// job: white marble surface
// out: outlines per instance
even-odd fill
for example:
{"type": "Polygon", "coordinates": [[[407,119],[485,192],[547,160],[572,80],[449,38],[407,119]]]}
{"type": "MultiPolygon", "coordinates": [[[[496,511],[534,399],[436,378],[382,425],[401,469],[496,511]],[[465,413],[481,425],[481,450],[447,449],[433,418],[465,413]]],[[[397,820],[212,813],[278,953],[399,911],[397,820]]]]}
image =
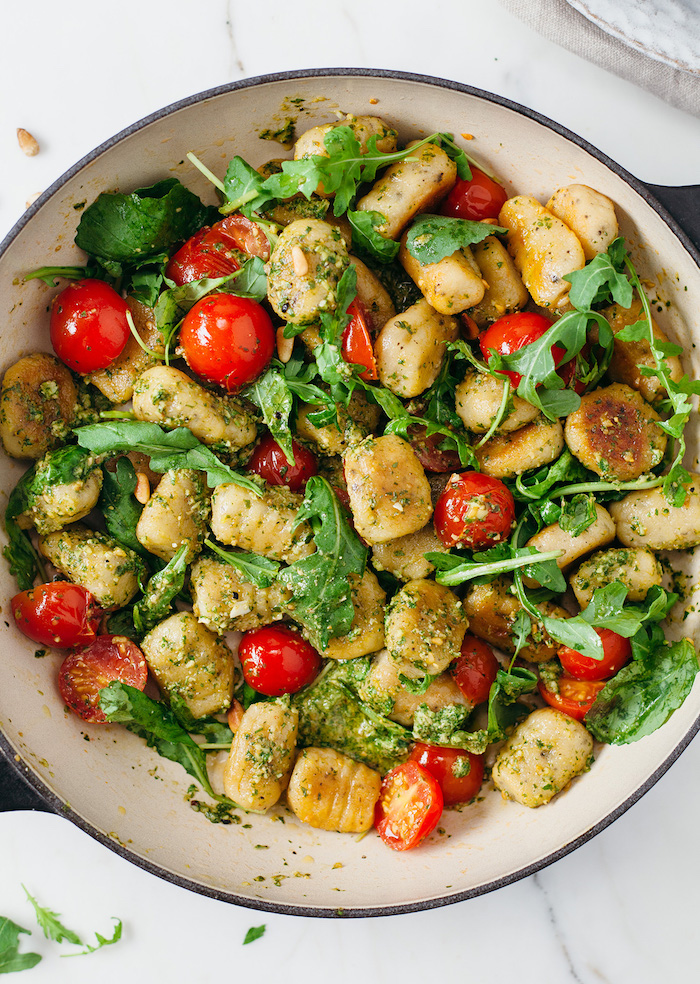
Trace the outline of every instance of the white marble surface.
{"type": "MultiPolygon", "coordinates": [[[[111,915],[124,919],[124,941],[95,955],[67,961],[35,932],[25,945],[46,955],[29,980],[55,984],[122,980],[218,981],[251,979],[269,967],[293,981],[384,982],[404,977],[424,981],[449,968],[474,981],[637,984],[692,980],[697,976],[697,885],[700,863],[696,826],[700,810],[700,745],[697,741],[643,800],[595,840],[536,876],[482,898],[438,910],[374,920],[336,922],[269,915],[233,907],[182,891],[129,865],[60,818],[37,814],[0,814],[0,912],[29,927],[34,923],[20,881],[79,931],[108,933],[111,915]],[[263,939],[241,948],[246,929],[266,923],[263,939]]],[[[58,4],[51,0],[4,4],[0,40],[0,238],[13,226],[27,200],[98,143],[142,116],[185,95],[241,77],[288,69],[341,65],[392,68],[444,76],[514,98],[582,134],[642,179],[665,184],[695,183],[700,152],[700,122],[536,36],[495,4],[476,0],[433,0],[426,25],[423,6],[412,0],[377,3],[369,0],[251,4],[242,0],[82,2],[58,4]],[[40,155],[26,159],[18,149],[14,133],[17,126],[29,129],[41,143],[40,155]]]]}

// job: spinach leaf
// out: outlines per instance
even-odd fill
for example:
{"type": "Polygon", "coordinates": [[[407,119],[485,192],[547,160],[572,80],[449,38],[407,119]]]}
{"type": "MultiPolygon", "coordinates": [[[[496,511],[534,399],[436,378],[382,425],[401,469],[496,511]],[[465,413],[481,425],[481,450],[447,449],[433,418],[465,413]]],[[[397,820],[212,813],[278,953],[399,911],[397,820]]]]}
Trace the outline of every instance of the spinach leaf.
{"type": "Polygon", "coordinates": [[[31,935],[30,931],[16,924],[7,917],[0,916],[0,974],[12,973],[30,969],[38,964],[42,958],[38,953],[19,953],[19,934],[31,935]]]}
{"type": "Polygon", "coordinates": [[[264,924],[256,927],[250,927],[246,933],[242,944],[245,945],[255,941],[263,936],[267,927],[264,924]]]}
{"type": "Polygon", "coordinates": [[[281,565],[276,561],[251,552],[241,551],[228,551],[224,550],[211,540],[206,538],[205,544],[216,556],[243,574],[245,578],[261,588],[270,588],[275,581],[281,565]]]}
{"type": "Polygon", "coordinates": [[[26,896],[34,908],[38,925],[42,930],[46,939],[52,940],[59,943],[65,941],[78,945],[82,945],[82,940],[75,932],[65,927],[58,918],[59,914],[42,906],[38,902],[23,885],[26,896]]]}
{"type": "Polygon", "coordinates": [[[264,423],[285,454],[287,462],[291,465],[295,464],[293,448],[293,437],[290,425],[290,418],[294,404],[292,392],[283,374],[271,367],[245,390],[243,395],[261,410],[264,423]]]}
{"type": "Polygon", "coordinates": [[[143,596],[133,607],[132,617],[136,629],[143,637],[160,622],[167,618],[171,611],[173,602],[183,589],[187,570],[189,545],[184,542],[163,569],[152,576],[146,586],[143,596]]]}
{"type": "Polygon", "coordinates": [[[429,214],[421,214],[409,229],[406,241],[408,252],[423,265],[432,264],[454,254],[458,249],[480,242],[488,236],[508,231],[503,228],[476,221],[429,214]]]}
{"type": "Polygon", "coordinates": [[[620,670],[602,689],[585,718],[586,727],[597,740],[613,744],[626,744],[637,740],[657,730],[684,701],[691,689],[698,670],[698,658],[695,648],[688,638],[674,643],[662,642],[640,659],[636,659],[620,670]]]}
{"type": "Polygon", "coordinates": [[[394,260],[398,254],[400,246],[398,242],[387,238],[378,231],[386,222],[386,217],[377,211],[358,211],[348,210],[347,217],[352,229],[352,247],[355,254],[369,257],[381,263],[388,263],[394,260]]]}
{"type": "Polygon", "coordinates": [[[294,563],[280,572],[278,580],[293,593],[288,606],[291,617],[305,627],[313,646],[322,651],[327,648],[330,638],[343,635],[349,631],[355,614],[350,587],[351,579],[358,583],[365,570],[368,551],[354,531],[344,510],[327,481],[319,476],[314,476],[307,482],[305,499],[297,515],[297,525],[307,519],[312,527],[317,550],[314,554],[294,563]]]}
{"type": "Polygon", "coordinates": [[[179,724],[190,734],[200,734],[204,736],[208,743],[220,745],[227,747],[231,745],[234,736],[228,725],[211,716],[199,718],[194,718],[183,698],[176,693],[172,693],[169,698],[170,708],[179,724]]]}
{"type": "Polygon", "coordinates": [[[149,557],[148,553],[136,537],[135,530],[143,508],[133,495],[137,484],[136,473],[130,460],[126,457],[119,457],[116,462],[114,473],[103,466],[103,483],[98,505],[104,516],[107,530],[116,540],[144,557],[149,557]]]}

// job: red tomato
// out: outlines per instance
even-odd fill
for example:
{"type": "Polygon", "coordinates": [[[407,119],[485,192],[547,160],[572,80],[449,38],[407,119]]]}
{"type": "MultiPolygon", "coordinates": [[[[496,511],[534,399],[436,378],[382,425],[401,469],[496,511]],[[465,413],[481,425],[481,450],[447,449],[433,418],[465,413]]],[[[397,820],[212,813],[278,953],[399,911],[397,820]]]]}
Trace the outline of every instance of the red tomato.
{"type": "Polygon", "coordinates": [[[379,798],[375,808],[374,824],[382,840],[394,850],[401,851],[415,847],[434,830],[441,816],[443,805],[443,794],[437,781],[425,768],[413,761],[409,761],[394,768],[383,778],[379,798]]]}
{"type": "Polygon", "coordinates": [[[616,674],[631,658],[631,645],[630,640],[609,629],[601,628],[594,629],[601,639],[603,646],[603,659],[595,660],[567,647],[561,647],[558,651],[558,657],[568,675],[578,680],[595,681],[605,680],[616,674]]]}
{"type": "Polygon", "coordinates": [[[295,463],[289,464],[282,448],[269,433],[261,441],[256,448],[248,464],[248,469],[259,475],[270,485],[285,485],[295,492],[304,492],[308,479],[318,473],[317,459],[311,451],[293,440],[292,445],[295,463]]]}
{"type": "Polygon", "coordinates": [[[515,518],[515,508],[512,494],[500,480],[475,472],[465,472],[452,475],[436,503],[434,513],[434,524],[437,535],[446,547],[458,546],[476,550],[490,547],[507,538],[515,518]]]}
{"type": "Polygon", "coordinates": [[[40,585],[17,594],[10,600],[16,626],[28,638],[43,645],[67,648],[86,645],[95,638],[102,613],[90,592],[78,585],[63,581],[58,581],[40,585]]]}
{"type": "Polygon", "coordinates": [[[582,721],[605,683],[598,681],[579,681],[562,675],[558,680],[559,692],[555,693],[547,689],[542,681],[538,684],[539,692],[545,701],[552,707],[577,720],[582,721]]]}
{"type": "Polygon", "coordinates": [[[474,706],[487,700],[491,686],[495,680],[499,668],[499,664],[490,646],[482,640],[468,633],[464,638],[461,649],[461,655],[450,665],[450,671],[461,692],[474,706]]]}
{"type": "Polygon", "coordinates": [[[379,378],[366,312],[359,300],[355,299],[350,304],[348,310],[352,316],[351,320],[343,332],[341,348],[341,353],[346,362],[364,366],[364,370],[359,374],[363,380],[375,380],[379,378]]]}
{"type": "Polygon", "coordinates": [[[106,368],[121,354],[130,335],[126,303],[115,290],[102,280],[86,279],[69,284],[55,299],[51,308],[50,323],[51,342],[57,355],[70,369],[83,374],[106,368]]]}
{"type": "MultiPolygon", "coordinates": [[[[551,326],[553,322],[540,314],[532,312],[520,312],[515,314],[505,316],[497,320],[481,335],[479,342],[482,353],[487,362],[492,358],[492,350],[501,355],[511,354],[532,343],[542,336],[551,326]]],[[[561,370],[560,374],[566,385],[570,385],[575,369],[575,360],[570,360],[561,370]]],[[[523,377],[515,371],[497,370],[501,374],[508,377],[515,390],[523,377]]],[[[565,353],[565,349],[558,346],[552,346],[552,355],[557,366],[565,353]]]]}
{"type": "Polygon", "coordinates": [[[503,187],[480,170],[471,165],[472,176],[470,180],[458,179],[452,190],[445,200],[442,206],[442,214],[457,218],[480,221],[490,218],[497,219],[503,205],[507,199],[507,193],[503,187]]]}
{"type": "Polygon", "coordinates": [[[416,762],[430,773],[437,781],[442,792],[445,806],[468,802],[474,798],[481,788],[484,774],[484,764],[483,755],[473,754],[463,749],[415,743],[408,760],[416,762]],[[465,757],[469,762],[469,770],[465,775],[461,775],[465,757]]]}
{"type": "Polygon", "coordinates": [[[106,719],[99,705],[99,691],[116,680],[142,691],[146,685],[148,668],[144,655],[136,644],[124,636],[104,635],[96,638],[87,648],[73,652],[64,660],[59,670],[58,685],[62,698],[68,707],[84,720],[93,723],[105,723],[106,719]]]}
{"type": "Polygon", "coordinates": [[[269,242],[263,230],[255,223],[241,215],[231,215],[211,227],[206,226],[189,239],[170,260],[166,269],[166,276],[178,285],[207,277],[216,278],[229,275],[239,269],[240,265],[237,254],[242,252],[268,259],[270,253],[269,242]]]}
{"type": "Polygon", "coordinates": [[[322,661],[317,651],[296,632],[282,625],[269,625],[245,633],[239,646],[239,656],[245,681],[258,692],[274,697],[296,692],[311,683],[320,672],[322,661]]]}
{"type": "Polygon", "coordinates": [[[414,425],[408,429],[409,441],[417,458],[425,470],[435,472],[452,472],[461,467],[461,461],[457,450],[444,450],[439,446],[447,439],[441,434],[436,434],[426,437],[427,427],[419,425],[414,425]]]}
{"type": "Polygon", "coordinates": [[[230,391],[234,391],[253,381],[262,372],[275,351],[275,331],[268,315],[261,305],[252,300],[225,293],[219,293],[204,297],[191,308],[183,321],[180,338],[186,361],[195,374],[206,381],[220,385],[230,391]]]}

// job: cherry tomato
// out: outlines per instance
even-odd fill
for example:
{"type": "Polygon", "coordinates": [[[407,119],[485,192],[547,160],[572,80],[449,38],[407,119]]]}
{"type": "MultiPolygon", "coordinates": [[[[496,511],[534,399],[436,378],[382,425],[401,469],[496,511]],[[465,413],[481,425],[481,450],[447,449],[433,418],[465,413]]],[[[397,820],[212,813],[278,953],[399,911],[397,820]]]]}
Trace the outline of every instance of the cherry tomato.
{"type": "Polygon", "coordinates": [[[409,761],[394,768],[383,778],[379,798],[375,808],[374,823],[381,838],[392,849],[402,851],[415,847],[435,828],[441,816],[443,805],[443,794],[437,781],[425,768],[413,761],[409,761]]]}
{"type": "Polygon", "coordinates": [[[474,798],[481,788],[484,774],[484,764],[483,755],[473,754],[463,749],[416,743],[412,750],[408,761],[416,762],[430,773],[437,781],[442,792],[445,806],[468,802],[474,798]],[[468,764],[468,771],[462,775],[466,760],[468,764]]]}
{"type": "Polygon", "coordinates": [[[40,585],[17,594],[10,600],[16,626],[27,638],[44,645],[63,648],[86,645],[95,638],[102,613],[90,592],[78,585],[63,581],[58,581],[40,585]]]}
{"type": "Polygon", "coordinates": [[[205,296],[193,306],[184,319],[180,334],[180,341],[187,363],[197,376],[209,382],[217,384],[233,392],[251,382],[261,373],[271,358],[275,349],[275,333],[271,320],[261,305],[252,300],[225,293],[205,296]]]}
{"type": "Polygon", "coordinates": [[[424,425],[415,425],[408,428],[409,441],[417,458],[426,471],[439,472],[452,472],[461,467],[461,460],[456,450],[444,449],[440,447],[446,439],[443,434],[436,434],[426,437],[427,429],[424,425]]]}
{"type": "Polygon", "coordinates": [[[434,524],[437,535],[446,547],[458,546],[476,550],[490,547],[507,538],[515,518],[515,508],[512,494],[500,480],[475,472],[465,472],[452,475],[436,503],[434,513],[434,524]]]}
{"type": "Polygon", "coordinates": [[[55,299],[50,314],[50,339],[56,354],[70,369],[83,374],[106,368],[121,354],[130,335],[126,303],[115,290],[102,280],[86,279],[69,284],[55,299]]]}
{"type": "Polygon", "coordinates": [[[604,628],[594,629],[601,639],[603,646],[603,659],[595,660],[567,647],[561,647],[558,651],[558,656],[566,673],[577,680],[594,681],[606,680],[616,674],[631,658],[631,643],[628,639],[611,630],[604,628]]]}
{"type": "Polygon", "coordinates": [[[320,672],[322,661],[317,651],[298,633],[282,625],[269,625],[245,633],[239,646],[239,656],[245,681],[255,690],[268,696],[278,696],[296,692],[311,683],[320,672]]]}
{"type": "Polygon", "coordinates": [[[240,265],[237,253],[243,252],[268,260],[270,251],[269,242],[263,230],[255,223],[241,215],[231,215],[211,227],[205,226],[185,243],[170,260],[166,268],[166,276],[178,285],[207,277],[215,278],[229,275],[239,269],[240,265]]]}
{"type": "Polygon", "coordinates": [[[555,693],[547,689],[542,681],[538,684],[539,692],[545,701],[552,707],[577,720],[582,721],[594,702],[604,683],[599,681],[579,681],[563,675],[558,680],[559,692],[555,693]]]}
{"type": "Polygon", "coordinates": [[[490,218],[497,219],[503,205],[507,199],[507,193],[503,187],[480,170],[471,165],[472,179],[457,179],[456,183],[442,205],[442,214],[459,218],[480,221],[490,218]]]}
{"type": "Polygon", "coordinates": [[[349,306],[348,311],[352,316],[351,320],[343,332],[341,347],[341,353],[346,362],[364,366],[364,370],[359,374],[363,380],[375,380],[379,378],[366,312],[360,301],[355,298],[349,306]]]}
{"type": "Polygon", "coordinates": [[[292,446],[295,464],[289,463],[282,448],[269,433],[261,441],[256,448],[248,464],[248,469],[259,475],[270,485],[285,485],[295,492],[303,492],[310,477],[317,474],[318,470],[316,457],[311,451],[293,440],[292,446]]]}
{"type": "MultiPolygon", "coordinates": [[[[501,355],[511,354],[532,343],[542,336],[554,323],[542,315],[534,312],[519,312],[499,318],[482,334],[479,340],[481,351],[487,362],[492,358],[492,350],[501,355]]],[[[559,373],[566,385],[570,385],[575,369],[575,360],[570,360],[559,373]]],[[[508,378],[515,390],[523,377],[520,373],[503,369],[497,371],[508,378]]],[[[557,367],[566,351],[559,346],[552,346],[552,354],[557,367]]]]}
{"type": "Polygon", "coordinates": [[[84,720],[93,723],[105,723],[106,719],[99,705],[99,691],[116,680],[142,691],[146,685],[148,669],[145,658],[138,646],[126,637],[113,635],[98,636],[87,648],[70,653],[63,662],[59,670],[58,685],[62,698],[67,706],[84,720]]]}
{"type": "Polygon", "coordinates": [[[491,686],[495,680],[499,668],[499,664],[490,646],[484,641],[468,633],[464,638],[461,649],[461,655],[450,665],[450,671],[463,696],[475,706],[488,699],[491,686]]]}

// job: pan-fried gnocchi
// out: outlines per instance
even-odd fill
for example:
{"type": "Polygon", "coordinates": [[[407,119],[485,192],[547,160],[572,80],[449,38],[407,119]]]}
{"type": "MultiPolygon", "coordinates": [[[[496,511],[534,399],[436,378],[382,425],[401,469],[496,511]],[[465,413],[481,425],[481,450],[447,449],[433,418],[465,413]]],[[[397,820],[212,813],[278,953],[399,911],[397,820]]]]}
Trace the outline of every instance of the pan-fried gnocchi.
{"type": "MultiPolygon", "coordinates": [[[[447,776],[467,807],[460,824],[478,812],[484,755],[493,763],[491,787],[527,808],[543,806],[594,765],[600,743],[633,741],[647,732],[638,710],[653,701],[659,721],[679,703],[676,689],[666,703],[669,676],[687,691],[697,668],[692,645],[659,641],[654,620],[673,603],[668,572],[675,551],[700,546],[700,476],[686,473],[674,456],[690,386],[662,325],[653,322],[637,276],[629,279],[630,307],[619,304],[628,270],[614,202],[582,181],[531,195],[528,188],[505,187],[476,215],[469,213],[470,167],[460,141],[439,133],[401,146],[391,120],[339,113],[297,137],[290,166],[278,161],[228,171],[225,188],[244,203],[244,215],[225,202],[222,221],[190,232],[185,249],[207,276],[188,277],[153,308],[127,296],[133,331],[118,358],[81,378],[52,355],[31,353],[6,369],[0,396],[0,436],[7,454],[32,464],[7,499],[7,555],[24,605],[33,605],[35,580],[60,594],[55,575],[83,588],[87,616],[101,608],[100,646],[127,635],[140,645],[161,700],[133,693],[126,671],[85,682],[109,720],[136,720],[138,730],[186,756],[198,783],[221,800],[211,815],[288,810],[299,821],[328,832],[365,833],[374,824],[391,847],[412,847],[437,824],[447,776]],[[212,294],[247,312],[255,337],[245,336],[236,316],[205,350],[213,365],[232,359],[240,385],[226,390],[192,359],[181,323],[195,298],[212,294]],[[631,636],[645,663],[629,700],[624,659],[608,674],[609,636],[627,659],[631,636]],[[204,762],[209,753],[226,757],[219,783],[208,783],[204,762]],[[268,321],[272,361],[253,365],[268,321]]],[[[167,285],[183,242],[168,246],[167,285]]],[[[12,599],[16,628],[23,632],[28,621],[12,599]]],[[[78,697],[65,702],[84,718],[78,697]]]]}

